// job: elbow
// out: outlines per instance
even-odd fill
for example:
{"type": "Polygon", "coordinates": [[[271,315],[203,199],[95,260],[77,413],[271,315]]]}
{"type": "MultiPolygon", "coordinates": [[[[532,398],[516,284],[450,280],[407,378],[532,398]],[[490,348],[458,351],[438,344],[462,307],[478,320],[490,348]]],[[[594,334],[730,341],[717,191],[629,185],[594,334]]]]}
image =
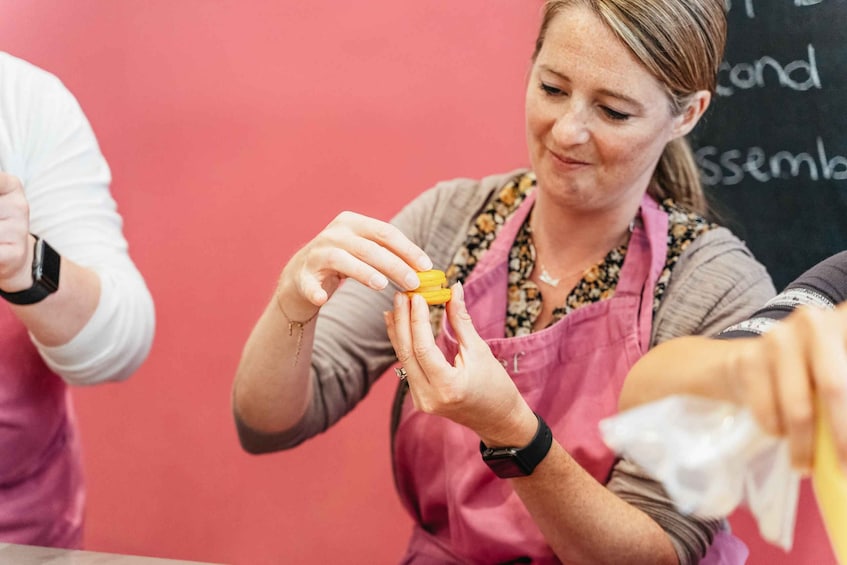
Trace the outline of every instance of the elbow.
{"type": "Polygon", "coordinates": [[[234,408],[233,413],[238,438],[241,448],[247,453],[253,455],[259,455],[271,453],[292,448],[302,442],[285,432],[265,432],[255,429],[245,422],[234,408]]]}
{"type": "Polygon", "coordinates": [[[107,382],[123,382],[138,371],[149,356],[153,344],[155,331],[155,320],[152,310],[152,301],[149,315],[145,315],[142,321],[138,315],[133,317],[137,322],[131,330],[125,336],[125,340],[114,347],[110,354],[105,356],[92,366],[87,375],[80,375],[76,384],[91,385],[107,382]]]}
{"type": "Polygon", "coordinates": [[[130,376],[136,373],[148,356],[150,349],[151,343],[131,348],[124,348],[119,351],[115,351],[110,355],[106,355],[92,363],[87,363],[79,367],[51,367],[68,385],[84,387],[111,382],[122,382],[128,380],[130,376]]]}
{"type": "Polygon", "coordinates": [[[256,456],[272,453],[278,451],[269,447],[261,441],[257,441],[254,437],[248,434],[245,434],[239,431],[238,436],[240,445],[243,451],[248,454],[256,456]]]}
{"type": "Polygon", "coordinates": [[[273,450],[267,448],[262,442],[256,441],[255,437],[249,431],[245,431],[239,426],[237,428],[239,443],[243,451],[251,455],[259,455],[271,453],[273,450]]]}
{"type": "Polygon", "coordinates": [[[139,369],[149,356],[153,344],[155,331],[155,311],[152,297],[142,281],[134,293],[117,296],[104,304],[101,295],[101,303],[89,322],[70,343],[59,348],[40,348],[42,355],[49,367],[69,384],[75,386],[90,386],[102,383],[125,381],[139,369]]]}

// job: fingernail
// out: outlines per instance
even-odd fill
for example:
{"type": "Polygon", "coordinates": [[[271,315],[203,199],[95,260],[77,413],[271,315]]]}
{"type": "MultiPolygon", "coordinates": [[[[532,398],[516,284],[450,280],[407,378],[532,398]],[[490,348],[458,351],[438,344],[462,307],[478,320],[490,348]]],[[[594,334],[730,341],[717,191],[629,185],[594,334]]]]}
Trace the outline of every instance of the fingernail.
{"type": "Polygon", "coordinates": [[[464,290],[461,281],[459,281],[454,284],[453,288],[453,292],[452,299],[460,302],[464,302],[464,290]]]}
{"type": "Polygon", "coordinates": [[[402,307],[404,299],[405,300],[407,300],[407,295],[401,292],[397,292],[395,293],[394,302],[395,308],[399,308],[402,307]]]}
{"type": "Polygon", "coordinates": [[[421,255],[416,261],[417,265],[419,266],[420,270],[430,270],[433,268],[433,264],[430,258],[425,255],[421,255]]]}
{"type": "Polygon", "coordinates": [[[373,288],[379,290],[383,289],[387,286],[388,282],[386,277],[380,273],[374,273],[369,280],[369,285],[373,288]]]}
{"type": "Polygon", "coordinates": [[[415,273],[410,273],[403,279],[407,289],[412,290],[418,288],[420,284],[420,281],[418,277],[415,273]]]}

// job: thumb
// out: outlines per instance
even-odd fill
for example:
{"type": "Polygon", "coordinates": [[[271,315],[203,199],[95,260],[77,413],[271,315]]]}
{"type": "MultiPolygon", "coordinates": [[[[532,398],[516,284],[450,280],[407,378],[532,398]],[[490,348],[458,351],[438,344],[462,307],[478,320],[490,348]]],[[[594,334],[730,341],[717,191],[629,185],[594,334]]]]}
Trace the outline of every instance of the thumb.
{"type": "Polygon", "coordinates": [[[15,176],[6,173],[0,172],[0,195],[4,195],[13,192],[17,190],[22,190],[22,185],[20,180],[15,176]]]}
{"type": "Polygon", "coordinates": [[[446,305],[446,313],[448,321],[453,329],[454,334],[460,346],[469,347],[483,342],[475,328],[465,303],[464,296],[464,290],[461,282],[457,282],[451,287],[452,295],[451,299],[446,305]]]}

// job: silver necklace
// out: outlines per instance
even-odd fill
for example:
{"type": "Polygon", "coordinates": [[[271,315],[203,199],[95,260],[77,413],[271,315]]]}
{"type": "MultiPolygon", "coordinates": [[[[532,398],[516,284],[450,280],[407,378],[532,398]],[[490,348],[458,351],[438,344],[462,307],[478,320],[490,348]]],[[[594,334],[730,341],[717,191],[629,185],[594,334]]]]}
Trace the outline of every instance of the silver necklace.
{"type": "MultiPolygon", "coordinates": [[[[540,281],[552,287],[557,287],[561,280],[565,277],[554,278],[546,269],[542,263],[541,266],[541,271],[539,274],[539,281],[540,281]]],[[[587,267],[579,271],[575,271],[565,276],[569,278],[577,274],[584,275],[587,267]]]]}
{"type": "MultiPolygon", "coordinates": [[[[554,278],[547,270],[545,266],[541,263],[541,271],[539,275],[539,281],[552,287],[557,287],[562,279],[560,278],[554,278]]],[[[634,231],[635,223],[635,218],[630,223],[628,227],[628,231],[630,235],[634,231]]],[[[582,273],[584,273],[586,269],[582,269],[582,273]]],[[[535,258],[533,254],[533,258],[535,258]]]]}
{"type": "Polygon", "coordinates": [[[552,287],[557,287],[561,279],[562,278],[553,278],[542,264],[541,267],[541,271],[539,275],[539,280],[544,283],[552,287]]]}

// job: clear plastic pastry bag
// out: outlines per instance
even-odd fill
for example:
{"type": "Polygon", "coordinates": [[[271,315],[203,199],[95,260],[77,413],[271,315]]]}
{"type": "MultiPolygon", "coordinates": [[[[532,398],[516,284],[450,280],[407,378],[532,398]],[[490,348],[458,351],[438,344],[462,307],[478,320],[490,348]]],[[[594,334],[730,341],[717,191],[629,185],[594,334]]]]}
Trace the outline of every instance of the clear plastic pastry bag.
{"type": "Polygon", "coordinates": [[[661,482],[680,511],[707,517],[726,517],[739,505],[746,505],[754,516],[763,538],[787,551],[791,549],[799,492],[800,474],[791,467],[787,441],[763,433],[748,409],[698,396],[673,396],[628,410],[600,422],[600,429],[607,446],[636,463],[661,482]]]}

